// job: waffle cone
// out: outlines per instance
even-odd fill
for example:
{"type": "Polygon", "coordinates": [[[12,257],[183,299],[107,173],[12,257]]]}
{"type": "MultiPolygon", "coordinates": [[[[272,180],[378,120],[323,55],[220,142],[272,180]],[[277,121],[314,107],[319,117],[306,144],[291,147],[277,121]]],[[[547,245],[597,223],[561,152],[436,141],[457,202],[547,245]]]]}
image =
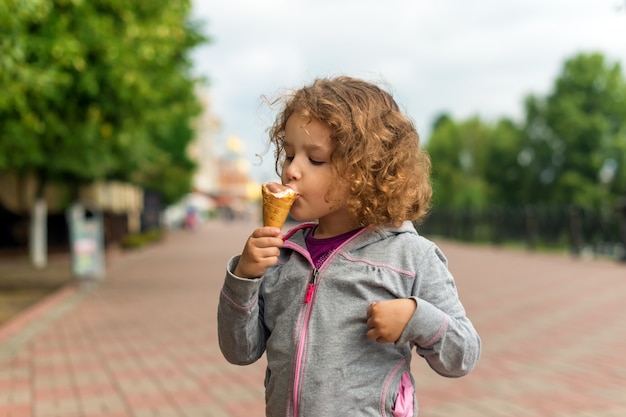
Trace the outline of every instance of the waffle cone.
{"type": "Polygon", "coordinates": [[[264,183],[262,186],[263,226],[269,226],[281,228],[286,220],[291,207],[297,195],[295,192],[289,192],[285,195],[281,197],[278,197],[268,189],[264,183]]]}

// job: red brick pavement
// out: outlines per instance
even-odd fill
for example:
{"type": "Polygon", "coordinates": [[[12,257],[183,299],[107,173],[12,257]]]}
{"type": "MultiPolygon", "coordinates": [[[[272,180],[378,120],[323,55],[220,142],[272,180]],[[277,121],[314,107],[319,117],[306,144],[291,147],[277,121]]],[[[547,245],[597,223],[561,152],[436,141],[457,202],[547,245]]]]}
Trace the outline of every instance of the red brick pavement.
{"type": "MultiPolygon", "coordinates": [[[[162,244],[117,258],[109,267],[106,280],[91,292],[68,287],[28,313],[0,328],[0,417],[219,417],[263,416],[264,361],[243,368],[226,363],[217,348],[215,314],[226,259],[238,250],[254,225],[211,222],[195,233],[175,232],[162,244]]],[[[418,357],[413,363],[422,417],[459,416],[566,417],[626,417],[626,329],[622,307],[626,294],[626,266],[610,261],[575,260],[566,256],[534,254],[441,242],[468,313],[482,336],[484,347],[480,363],[471,375],[456,380],[438,376],[418,357]]]]}

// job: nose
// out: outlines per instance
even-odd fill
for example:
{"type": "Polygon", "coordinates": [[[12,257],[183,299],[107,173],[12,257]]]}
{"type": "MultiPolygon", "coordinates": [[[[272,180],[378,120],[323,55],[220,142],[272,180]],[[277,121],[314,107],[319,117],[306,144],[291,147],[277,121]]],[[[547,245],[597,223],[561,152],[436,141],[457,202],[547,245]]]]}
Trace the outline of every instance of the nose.
{"type": "Polygon", "coordinates": [[[294,181],[301,178],[301,170],[298,162],[298,158],[294,158],[290,161],[285,161],[283,165],[282,178],[284,182],[294,181]]]}

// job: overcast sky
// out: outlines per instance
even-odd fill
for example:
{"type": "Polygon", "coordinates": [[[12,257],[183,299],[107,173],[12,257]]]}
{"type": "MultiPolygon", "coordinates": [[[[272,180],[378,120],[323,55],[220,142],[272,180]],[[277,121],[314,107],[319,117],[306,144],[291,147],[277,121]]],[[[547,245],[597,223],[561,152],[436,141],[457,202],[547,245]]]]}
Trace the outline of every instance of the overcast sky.
{"type": "Polygon", "coordinates": [[[273,177],[272,154],[268,153],[260,166],[254,155],[264,150],[267,142],[266,129],[275,116],[260,99],[263,95],[274,97],[286,88],[299,87],[312,81],[315,77],[345,74],[383,83],[414,122],[423,139],[427,139],[434,118],[444,111],[459,119],[478,115],[490,121],[504,116],[518,118],[523,114],[523,98],[529,94],[547,95],[565,60],[580,52],[600,51],[612,62],[620,62],[626,74],[626,0],[616,0],[394,0],[194,0],[194,18],[205,21],[205,31],[212,41],[194,53],[195,70],[210,80],[209,94],[214,113],[221,121],[222,127],[216,139],[216,147],[219,153],[224,152],[226,139],[232,135],[240,137],[246,145],[245,157],[249,160],[254,178],[262,182],[273,177]]]}

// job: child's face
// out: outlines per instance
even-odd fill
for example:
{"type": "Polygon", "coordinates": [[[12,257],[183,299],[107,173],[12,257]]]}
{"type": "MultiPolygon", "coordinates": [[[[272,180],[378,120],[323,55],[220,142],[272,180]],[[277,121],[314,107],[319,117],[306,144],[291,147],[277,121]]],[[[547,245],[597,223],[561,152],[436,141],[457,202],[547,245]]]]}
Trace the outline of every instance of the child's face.
{"type": "Polygon", "coordinates": [[[316,119],[308,119],[296,113],[289,117],[286,124],[284,148],[286,157],[283,166],[281,178],[283,183],[299,193],[290,213],[296,220],[303,221],[319,219],[320,229],[325,225],[329,232],[342,224],[352,226],[351,222],[346,221],[347,211],[344,207],[345,195],[345,190],[340,190],[330,160],[333,147],[330,140],[331,128],[316,119]]]}

